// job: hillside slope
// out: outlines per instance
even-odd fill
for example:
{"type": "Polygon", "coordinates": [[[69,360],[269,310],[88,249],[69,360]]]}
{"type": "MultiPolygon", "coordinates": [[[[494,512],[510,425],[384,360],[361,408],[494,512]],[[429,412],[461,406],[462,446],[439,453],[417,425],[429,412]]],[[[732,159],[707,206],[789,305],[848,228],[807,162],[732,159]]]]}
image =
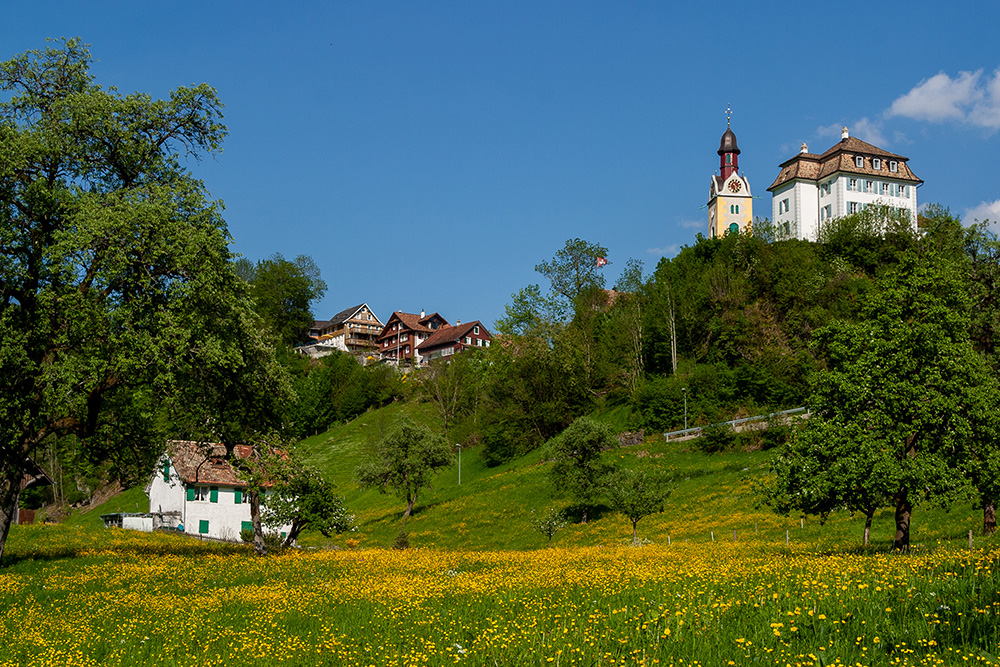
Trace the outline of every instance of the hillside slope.
{"type": "MultiPolygon", "coordinates": [[[[823,526],[817,520],[778,516],[763,508],[756,508],[752,482],[766,477],[770,453],[758,451],[705,454],[693,449],[692,441],[667,443],[660,434],[653,434],[641,444],[606,452],[605,456],[619,466],[653,466],[673,473],[675,488],[662,513],[644,519],[638,526],[640,537],[653,542],[730,540],[765,539],[784,539],[787,530],[790,540],[845,544],[860,543],[864,521],[845,512],[832,515],[823,526]]],[[[412,546],[451,549],[519,549],[543,547],[546,539],[531,528],[530,513],[553,505],[564,507],[570,503],[553,495],[548,473],[550,467],[539,450],[499,467],[486,467],[477,448],[463,450],[460,486],[457,466],[440,474],[419,499],[407,526],[412,546]]],[[[303,542],[308,545],[331,544],[388,547],[398,532],[404,503],[393,496],[360,490],[352,472],[363,461],[366,444],[402,412],[433,427],[436,421],[429,405],[397,403],[303,441],[299,447],[306,459],[337,485],[357,519],[358,532],[328,540],[308,535],[303,542]]],[[[554,537],[554,544],[569,546],[622,544],[630,539],[630,522],[606,509],[593,513],[587,525],[572,523],[554,537]]],[[[915,513],[915,541],[960,539],[978,526],[979,515],[967,504],[948,512],[920,506],[915,513]]],[[[894,528],[892,512],[877,514],[872,536],[873,544],[890,542],[894,528]]]]}

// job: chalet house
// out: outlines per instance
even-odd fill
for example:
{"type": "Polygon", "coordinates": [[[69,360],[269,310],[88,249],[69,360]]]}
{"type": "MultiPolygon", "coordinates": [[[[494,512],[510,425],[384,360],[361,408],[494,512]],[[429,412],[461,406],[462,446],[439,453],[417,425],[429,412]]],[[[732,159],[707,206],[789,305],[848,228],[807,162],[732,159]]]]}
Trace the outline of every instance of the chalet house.
{"type": "Polygon", "coordinates": [[[361,304],[341,311],[328,320],[315,322],[309,333],[313,343],[297,348],[301,353],[314,357],[321,357],[338,350],[350,353],[360,357],[371,355],[378,356],[375,352],[377,347],[376,341],[384,326],[365,302],[361,304]]]}
{"type": "Polygon", "coordinates": [[[426,316],[423,310],[419,315],[395,310],[387,321],[376,341],[381,359],[393,363],[420,364],[422,359],[417,347],[439,329],[449,326],[448,322],[436,312],[426,316]]]}
{"type": "Polygon", "coordinates": [[[454,326],[446,326],[438,329],[417,346],[417,352],[421,359],[426,363],[436,359],[460,353],[469,348],[476,348],[489,347],[492,340],[492,334],[477,320],[466,324],[459,323],[454,326]]]}
{"type": "MultiPolygon", "coordinates": [[[[210,444],[187,441],[168,441],[166,453],[159,459],[155,472],[144,490],[149,498],[154,528],[173,528],[189,534],[223,540],[238,541],[242,529],[252,529],[250,507],[245,485],[227,460],[225,447],[220,444],[210,444]]],[[[250,446],[238,445],[234,452],[236,457],[245,458],[251,455],[250,446]]],[[[291,526],[282,526],[279,532],[283,538],[291,526]]],[[[260,502],[265,503],[266,492],[262,492],[260,502]]]]}

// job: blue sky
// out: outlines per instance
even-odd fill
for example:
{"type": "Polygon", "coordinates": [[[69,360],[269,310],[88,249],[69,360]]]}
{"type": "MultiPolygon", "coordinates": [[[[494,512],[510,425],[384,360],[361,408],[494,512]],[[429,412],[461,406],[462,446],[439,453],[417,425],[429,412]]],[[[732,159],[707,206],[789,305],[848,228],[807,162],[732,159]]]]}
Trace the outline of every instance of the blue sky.
{"type": "Polygon", "coordinates": [[[729,104],[741,152],[740,165],[756,196],[755,215],[771,216],[768,186],[804,140],[815,153],[831,147],[846,124],[853,135],[904,156],[924,183],[918,201],[942,203],[964,218],[1000,220],[1000,47],[996,0],[942,5],[930,2],[806,4],[802,3],[532,2],[115,2],[78,0],[10,3],[0,24],[0,59],[43,46],[47,37],[79,36],[92,45],[98,83],[163,97],[178,86],[209,82],[223,99],[229,135],[222,153],[192,166],[214,197],[224,200],[234,250],[253,260],[279,253],[313,256],[330,288],[315,310],[319,319],[366,300],[384,321],[393,310],[440,312],[451,321],[479,319],[491,326],[515,290],[543,279],[532,268],[574,237],[609,247],[608,285],[630,257],[644,261],[647,272],[708,229],[704,207],[729,104]]]}

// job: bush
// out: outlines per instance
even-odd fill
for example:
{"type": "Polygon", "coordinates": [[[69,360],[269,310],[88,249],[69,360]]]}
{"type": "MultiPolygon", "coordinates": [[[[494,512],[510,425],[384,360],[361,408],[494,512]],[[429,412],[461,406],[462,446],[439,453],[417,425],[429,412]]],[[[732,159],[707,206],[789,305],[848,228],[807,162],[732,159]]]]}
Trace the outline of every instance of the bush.
{"type": "Polygon", "coordinates": [[[706,453],[718,453],[733,450],[737,443],[737,435],[730,426],[722,424],[714,424],[702,428],[701,436],[694,441],[698,449],[706,453]]]}
{"type": "Polygon", "coordinates": [[[401,530],[394,540],[392,544],[391,548],[397,550],[404,550],[410,548],[410,544],[409,540],[408,535],[404,530],[401,530]]]}

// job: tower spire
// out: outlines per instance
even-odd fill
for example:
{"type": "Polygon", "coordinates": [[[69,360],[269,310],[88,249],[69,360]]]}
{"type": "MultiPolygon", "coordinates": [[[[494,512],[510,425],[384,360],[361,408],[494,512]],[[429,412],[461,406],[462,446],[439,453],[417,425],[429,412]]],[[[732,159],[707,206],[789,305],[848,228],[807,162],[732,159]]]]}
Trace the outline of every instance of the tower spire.
{"type": "Polygon", "coordinates": [[[730,126],[731,117],[732,113],[731,108],[731,104],[727,104],[726,114],[727,118],[727,130],[730,126]]]}

